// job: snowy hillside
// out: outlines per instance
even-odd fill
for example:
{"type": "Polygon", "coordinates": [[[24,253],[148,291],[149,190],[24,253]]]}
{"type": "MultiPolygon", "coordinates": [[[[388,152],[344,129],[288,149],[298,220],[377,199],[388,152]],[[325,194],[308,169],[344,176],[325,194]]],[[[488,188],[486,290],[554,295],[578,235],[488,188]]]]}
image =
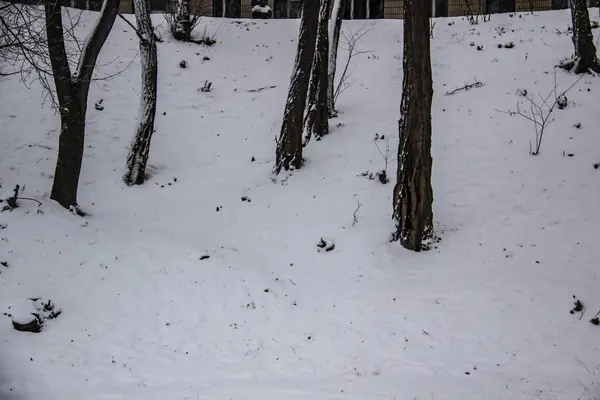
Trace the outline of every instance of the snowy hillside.
{"type": "MultiPolygon", "coordinates": [[[[600,223],[600,144],[600,80],[589,74],[567,93],[568,107],[555,111],[556,121],[547,128],[539,157],[528,155],[535,134],[531,121],[501,112],[515,110],[523,92],[547,95],[554,87],[554,65],[572,53],[568,11],[494,16],[490,22],[472,26],[462,19],[437,19],[432,44],[435,93],[433,110],[434,212],[437,232],[442,240],[434,251],[416,254],[390,242],[393,182],[383,185],[360,174],[384,169],[387,137],[390,149],[388,172],[394,178],[401,82],[402,22],[381,20],[359,45],[368,52],[355,61],[354,85],[339,97],[340,118],[331,121],[332,134],[306,147],[307,167],[273,181],[274,137],[278,133],[296,47],[298,20],[240,21],[206,19],[198,29],[218,34],[214,47],[175,43],[167,37],[159,46],[159,107],[150,158],[153,176],[145,186],[128,188],[120,180],[136,122],[140,76],[137,38],[124,21],[118,19],[100,58],[99,77],[126,68],[120,75],[92,86],[79,203],[91,214],[85,219],[73,216],[48,199],[57,151],[59,120],[48,106],[42,107],[39,86],[26,90],[16,78],[0,78],[0,184],[7,193],[18,183],[43,206],[24,200],[16,211],[0,213],[0,262],[0,310],[3,314],[30,297],[50,298],[63,312],[38,334],[16,332],[9,318],[0,314],[0,399],[5,400],[196,399],[227,400],[582,399],[600,399],[600,328],[589,322],[600,309],[598,227],[600,223]],[[318,252],[316,244],[323,236],[336,243],[333,252],[318,252]],[[445,93],[476,81],[485,84],[447,97],[445,93]],[[575,296],[585,304],[584,315],[570,313],[575,296]],[[206,81],[213,82],[211,92],[198,91],[206,81]],[[95,110],[92,104],[102,98],[104,111],[95,110]]],[[[569,88],[579,78],[559,70],[556,75],[559,91],[569,88]]],[[[357,30],[364,22],[352,21],[345,25],[357,30]]]]}

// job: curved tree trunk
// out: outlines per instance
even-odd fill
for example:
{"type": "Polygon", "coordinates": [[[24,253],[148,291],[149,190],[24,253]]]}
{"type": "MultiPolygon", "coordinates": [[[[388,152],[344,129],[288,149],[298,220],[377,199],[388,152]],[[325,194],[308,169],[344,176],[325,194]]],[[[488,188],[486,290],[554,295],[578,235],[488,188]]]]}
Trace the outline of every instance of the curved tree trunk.
{"type": "Polygon", "coordinates": [[[324,136],[329,133],[327,100],[328,60],[329,41],[328,38],[328,20],[330,0],[321,0],[321,4],[319,12],[319,18],[315,51],[309,84],[307,105],[303,138],[303,145],[306,146],[313,135],[318,141],[324,136]]]}
{"type": "Polygon", "coordinates": [[[82,49],[77,68],[77,73],[74,77],[71,73],[64,42],[61,4],[56,0],[46,0],[44,4],[48,47],[56,90],[56,95],[61,117],[61,127],[56,168],[50,197],[66,208],[77,208],[77,196],[78,184],[82,163],[84,147],[85,126],[89,88],[98,55],[108,36],[117,16],[120,0],[105,0],[99,17],[88,36],[82,49]]]}
{"type": "Polygon", "coordinates": [[[126,164],[126,172],[123,178],[126,185],[139,185],[145,182],[146,175],[146,168],[149,155],[151,139],[153,134],[157,100],[157,75],[158,71],[157,48],[152,23],[150,17],[150,11],[148,0],[134,0],[140,50],[142,69],[142,86],[137,131],[130,148],[126,164]]]}
{"type": "Polygon", "coordinates": [[[403,87],[399,125],[399,133],[398,168],[397,183],[394,189],[394,217],[397,222],[396,237],[405,248],[416,251],[424,250],[429,247],[429,241],[434,238],[432,205],[433,201],[433,192],[431,184],[432,159],[431,154],[431,108],[433,95],[430,50],[428,6],[422,0],[406,0],[404,4],[404,22],[403,87]]]}
{"type": "Polygon", "coordinates": [[[338,51],[340,34],[342,25],[344,5],[344,0],[335,0],[333,7],[331,18],[331,23],[329,29],[330,33],[329,37],[330,47],[328,71],[327,94],[328,116],[331,118],[337,116],[337,112],[335,108],[335,96],[334,92],[335,76],[337,64],[337,55],[338,51]]]}
{"type": "Polygon", "coordinates": [[[277,141],[276,160],[274,171],[277,175],[282,168],[286,170],[300,168],[302,164],[302,140],[303,122],[310,72],[314,56],[319,9],[319,0],[305,0],[304,2],[300,26],[297,52],[286,104],[280,135],[277,141]]]}
{"type": "Polygon", "coordinates": [[[572,70],[577,74],[591,71],[600,72],[600,66],[596,54],[596,49],[590,23],[588,10],[586,0],[571,0],[571,11],[573,30],[574,58],[560,65],[565,69],[572,70]]]}

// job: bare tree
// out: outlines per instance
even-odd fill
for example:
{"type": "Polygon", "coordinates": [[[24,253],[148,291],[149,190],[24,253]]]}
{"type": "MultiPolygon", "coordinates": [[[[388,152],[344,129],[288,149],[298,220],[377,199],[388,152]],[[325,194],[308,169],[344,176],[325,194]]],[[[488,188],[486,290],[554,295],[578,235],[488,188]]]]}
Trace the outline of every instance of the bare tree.
{"type": "Polygon", "coordinates": [[[334,88],[335,75],[337,66],[337,55],[339,46],[339,42],[343,18],[344,0],[335,0],[333,7],[330,26],[329,29],[329,37],[330,49],[329,54],[328,77],[327,94],[328,116],[331,118],[337,116],[337,110],[335,109],[334,88]]]}
{"type": "Polygon", "coordinates": [[[176,0],[173,2],[169,3],[169,9],[165,17],[169,28],[176,40],[190,42],[194,41],[192,37],[192,32],[196,26],[200,23],[202,17],[206,14],[208,10],[206,0],[200,0],[192,2],[189,0],[176,0]]]}
{"type": "Polygon", "coordinates": [[[405,248],[416,251],[426,250],[434,236],[432,202],[433,204],[433,192],[431,184],[432,161],[431,150],[431,109],[433,93],[430,48],[428,7],[426,3],[420,0],[404,0],[404,21],[403,86],[399,125],[398,171],[397,182],[394,188],[394,217],[397,223],[395,237],[405,248]]]}
{"type": "Polygon", "coordinates": [[[44,7],[46,19],[46,31],[48,47],[61,119],[61,126],[57,162],[51,194],[51,198],[55,200],[65,208],[77,207],[77,191],[83,156],[88,93],[92,76],[99,53],[107,38],[117,16],[120,0],[105,0],[99,17],[86,40],[79,59],[76,73],[72,74],[65,46],[62,16],[62,8],[59,0],[46,0],[44,7]]]}
{"type": "Polygon", "coordinates": [[[139,41],[142,69],[142,85],[137,130],[129,151],[126,164],[126,172],[123,178],[126,185],[138,185],[144,183],[146,176],[146,168],[149,155],[150,144],[154,128],[157,100],[157,80],[158,68],[157,49],[154,32],[150,16],[150,9],[149,0],[134,0],[135,12],[139,41]]]}
{"type": "Polygon", "coordinates": [[[10,68],[9,73],[21,73],[25,83],[35,75],[61,116],[61,125],[57,161],[53,184],[50,197],[66,208],[77,210],[77,191],[83,156],[88,92],[98,56],[112,28],[118,12],[119,0],[104,0],[100,15],[85,41],[81,43],[76,39],[75,28],[79,24],[80,12],[75,18],[69,10],[62,10],[61,0],[45,0],[42,8],[34,6],[9,3],[0,6],[0,33],[2,48],[0,62],[10,68]],[[71,72],[74,67],[75,73],[71,72]]]}
{"type": "Polygon", "coordinates": [[[302,143],[303,121],[311,67],[314,55],[319,15],[319,0],[305,0],[303,5],[302,16],[300,25],[297,52],[290,84],[280,135],[277,140],[276,155],[276,161],[274,169],[276,175],[282,170],[299,169],[302,165],[302,143]]]}
{"type": "Polygon", "coordinates": [[[365,22],[361,27],[354,31],[349,28],[342,32],[342,36],[344,40],[345,47],[344,48],[348,55],[341,75],[335,88],[332,98],[333,107],[335,110],[335,104],[342,93],[350,87],[355,82],[350,79],[353,71],[350,70],[350,66],[355,58],[363,54],[372,53],[372,50],[361,50],[358,46],[360,42],[376,25],[365,22]]]}
{"type": "Polygon", "coordinates": [[[597,58],[595,45],[591,28],[586,0],[570,0],[573,31],[574,57],[560,64],[561,68],[570,70],[577,74],[592,71],[600,73],[600,65],[597,58]]]}
{"type": "Polygon", "coordinates": [[[318,141],[324,136],[329,133],[327,100],[327,90],[328,70],[327,68],[329,44],[328,39],[328,21],[330,0],[321,0],[319,15],[315,53],[313,60],[310,79],[309,83],[308,96],[304,126],[304,134],[303,144],[305,147],[313,135],[318,141]]]}

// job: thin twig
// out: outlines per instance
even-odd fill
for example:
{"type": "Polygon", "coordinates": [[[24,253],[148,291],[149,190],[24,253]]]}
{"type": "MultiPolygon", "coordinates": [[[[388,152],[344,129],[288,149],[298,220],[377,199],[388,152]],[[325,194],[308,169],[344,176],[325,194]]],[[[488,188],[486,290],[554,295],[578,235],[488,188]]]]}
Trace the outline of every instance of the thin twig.
{"type": "Polygon", "coordinates": [[[39,206],[43,205],[42,204],[39,200],[27,197],[19,197],[16,199],[21,200],[26,200],[33,201],[37,203],[38,203],[39,206]]]}
{"type": "Polygon", "coordinates": [[[361,207],[362,207],[362,203],[361,202],[357,200],[356,203],[357,203],[357,207],[355,211],[354,212],[353,217],[353,221],[352,226],[355,226],[358,222],[358,216],[357,214],[361,207]]]}
{"type": "Polygon", "coordinates": [[[473,88],[478,88],[484,86],[484,83],[483,83],[479,81],[475,78],[475,82],[471,84],[466,84],[462,87],[457,88],[449,92],[446,92],[446,95],[449,96],[453,95],[461,91],[467,91],[473,88]]]}
{"type": "Polygon", "coordinates": [[[253,92],[251,93],[257,92],[261,92],[268,89],[272,89],[278,87],[275,85],[270,85],[272,86],[259,87],[261,88],[246,90],[246,92],[253,92]]]}

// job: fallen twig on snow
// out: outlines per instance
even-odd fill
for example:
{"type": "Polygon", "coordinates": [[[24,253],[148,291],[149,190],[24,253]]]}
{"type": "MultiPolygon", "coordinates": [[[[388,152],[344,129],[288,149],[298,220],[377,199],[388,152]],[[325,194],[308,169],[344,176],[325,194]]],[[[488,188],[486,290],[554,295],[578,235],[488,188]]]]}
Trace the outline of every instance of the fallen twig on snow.
{"type": "Polygon", "coordinates": [[[272,86],[259,87],[261,88],[246,90],[246,92],[253,92],[251,93],[257,92],[261,92],[265,90],[272,89],[278,87],[275,85],[270,85],[272,86]]]}
{"type": "Polygon", "coordinates": [[[475,78],[475,82],[471,84],[466,84],[463,86],[446,93],[447,96],[453,95],[461,91],[467,91],[473,88],[478,88],[484,86],[484,83],[479,81],[475,78]]]}

